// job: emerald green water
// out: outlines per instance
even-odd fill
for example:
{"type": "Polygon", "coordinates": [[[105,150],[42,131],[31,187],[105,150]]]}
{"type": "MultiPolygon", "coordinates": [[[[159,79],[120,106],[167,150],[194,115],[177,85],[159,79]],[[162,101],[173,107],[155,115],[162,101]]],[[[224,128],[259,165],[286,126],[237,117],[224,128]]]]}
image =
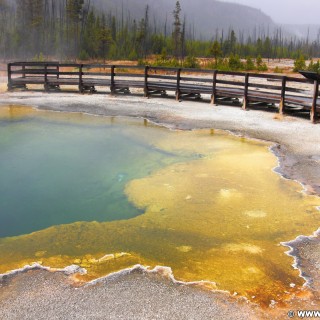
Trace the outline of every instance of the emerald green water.
{"type": "MultiPolygon", "coordinates": [[[[43,229],[50,226],[70,223],[78,221],[108,221],[126,219],[139,215],[143,212],[129,203],[123,191],[127,182],[133,179],[146,176],[157,169],[182,159],[173,153],[167,153],[155,148],[147,142],[136,139],[135,135],[131,134],[132,127],[128,126],[128,120],[119,120],[115,123],[107,119],[101,120],[85,117],[81,120],[65,122],[58,118],[54,119],[37,117],[30,115],[22,117],[17,116],[0,118],[0,237],[15,236],[43,229]]],[[[146,128],[141,120],[134,121],[130,120],[134,127],[135,133],[141,136],[155,134],[155,128],[146,128]]]]}

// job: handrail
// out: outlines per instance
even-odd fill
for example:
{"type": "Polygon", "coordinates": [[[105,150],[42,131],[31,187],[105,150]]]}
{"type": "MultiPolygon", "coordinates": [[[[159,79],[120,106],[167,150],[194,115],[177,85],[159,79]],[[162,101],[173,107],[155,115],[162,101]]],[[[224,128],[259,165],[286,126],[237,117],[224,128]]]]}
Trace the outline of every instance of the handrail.
{"type": "Polygon", "coordinates": [[[125,65],[115,65],[116,70],[117,68],[119,69],[123,68],[121,69],[139,69],[144,70],[145,66],[141,66],[125,65]]]}
{"type": "Polygon", "coordinates": [[[281,81],[282,80],[282,76],[271,74],[264,74],[254,73],[250,73],[250,77],[259,78],[261,78],[272,79],[281,81]]]}
{"type": "Polygon", "coordinates": [[[163,79],[172,80],[176,80],[176,77],[174,76],[158,75],[150,74],[152,75],[148,74],[148,78],[151,79],[163,79]]]}
{"type": "Polygon", "coordinates": [[[102,64],[83,64],[83,68],[91,69],[96,68],[107,69],[112,67],[112,65],[102,64]]]}
{"type": "Polygon", "coordinates": [[[172,71],[176,72],[180,69],[179,68],[171,67],[164,67],[154,66],[150,66],[150,70],[157,70],[172,71]]]}
{"type": "Polygon", "coordinates": [[[39,66],[50,65],[59,65],[59,62],[49,61],[51,62],[16,62],[10,63],[12,67],[13,66],[36,66],[41,65],[39,66]]]}
{"type": "Polygon", "coordinates": [[[130,87],[143,88],[145,98],[152,94],[175,90],[177,100],[184,96],[192,96],[199,97],[201,93],[206,94],[211,93],[211,103],[216,104],[219,93],[231,98],[243,96],[243,108],[247,109],[250,102],[267,102],[279,103],[279,112],[284,114],[286,102],[293,104],[300,104],[310,112],[311,121],[315,123],[320,110],[319,103],[319,82],[314,80],[282,75],[203,69],[151,66],[96,64],[60,63],[55,61],[39,62],[18,62],[9,63],[7,67],[8,77],[8,89],[24,87],[28,84],[43,84],[46,91],[52,88],[57,88],[61,85],[78,85],[80,93],[88,90],[95,92],[94,86],[109,85],[112,95],[118,91],[127,92],[130,87]],[[313,84],[313,93],[311,98],[311,90],[304,90],[292,84],[313,84]],[[90,69],[101,69],[101,73],[96,71],[90,69]],[[295,94],[287,95],[288,91],[295,94]],[[275,83],[268,84],[268,80],[275,83]],[[259,90],[266,89],[272,91],[259,90]],[[261,81],[254,81],[256,79],[261,81]]]}

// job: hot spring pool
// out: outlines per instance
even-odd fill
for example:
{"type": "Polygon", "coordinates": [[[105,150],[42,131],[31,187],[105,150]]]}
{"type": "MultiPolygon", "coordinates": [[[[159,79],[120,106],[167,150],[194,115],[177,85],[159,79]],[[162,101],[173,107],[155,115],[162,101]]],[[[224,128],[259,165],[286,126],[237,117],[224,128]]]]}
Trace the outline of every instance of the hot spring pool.
{"type": "Polygon", "coordinates": [[[5,272],[36,262],[53,267],[63,267],[75,263],[89,270],[84,280],[96,278],[138,264],[152,267],[158,265],[171,267],[175,278],[184,281],[209,281],[214,288],[236,292],[263,304],[284,299],[302,286],[303,280],[292,266],[293,259],[285,254],[288,249],[280,244],[302,234],[310,234],[320,226],[318,207],[320,202],[318,198],[304,195],[299,184],[282,178],[271,170],[277,165],[277,159],[269,150],[269,144],[237,137],[216,130],[173,131],[153,125],[141,119],[109,118],[38,111],[24,107],[0,107],[0,272],[5,272]]]}

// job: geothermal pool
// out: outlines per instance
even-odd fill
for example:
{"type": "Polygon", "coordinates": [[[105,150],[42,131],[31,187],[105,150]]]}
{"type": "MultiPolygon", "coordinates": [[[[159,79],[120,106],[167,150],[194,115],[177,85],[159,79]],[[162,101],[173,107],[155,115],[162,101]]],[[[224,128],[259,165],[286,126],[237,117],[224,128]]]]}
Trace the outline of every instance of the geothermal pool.
{"type": "Polygon", "coordinates": [[[289,249],[280,244],[302,234],[310,235],[320,226],[319,198],[303,194],[298,183],[283,179],[271,170],[277,165],[277,159],[269,150],[270,144],[236,137],[216,130],[173,131],[153,125],[141,119],[109,118],[38,111],[29,107],[0,107],[0,274],[36,262],[52,267],[64,267],[74,263],[87,269],[88,274],[78,278],[87,281],[139,264],[146,266],[171,266],[175,279],[183,281],[208,281],[205,286],[243,295],[256,302],[268,305],[271,300],[282,301],[299,291],[304,282],[292,265],[294,260],[284,253],[289,249]]]}

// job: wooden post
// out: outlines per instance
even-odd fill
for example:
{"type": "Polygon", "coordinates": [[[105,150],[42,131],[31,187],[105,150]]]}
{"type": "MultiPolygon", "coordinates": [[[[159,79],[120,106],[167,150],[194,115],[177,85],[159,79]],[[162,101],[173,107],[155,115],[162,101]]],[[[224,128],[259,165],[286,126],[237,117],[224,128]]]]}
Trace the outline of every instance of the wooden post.
{"type": "Polygon", "coordinates": [[[247,73],[246,72],[245,77],[244,93],[243,104],[242,109],[245,110],[247,110],[249,104],[248,97],[249,80],[249,73],[247,73]]]}
{"type": "Polygon", "coordinates": [[[12,71],[11,69],[12,65],[10,62],[7,66],[7,71],[8,81],[7,85],[8,91],[11,91],[13,89],[12,86],[12,75],[11,71],[12,71]]]}
{"type": "Polygon", "coordinates": [[[212,89],[211,104],[216,104],[216,91],[217,77],[218,71],[216,70],[214,70],[213,75],[213,85],[212,89]]]}
{"type": "Polygon", "coordinates": [[[111,67],[111,84],[110,88],[112,96],[114,93],[115,95],[115,67],[113,64],[111,67]]]}
{"type": "Polygon", "coordinates": [[[57,78],[58,80],[60,76],[59,72],[60,74],[60,67],[58,64],[56,67],[57,74],[57,78]]]}
{"type": "Polygon", "coordinates": [[[26,78],[25,67],[25,65],[23,65],[22,68],[22,78],[26,78]]]}
{"type": "Polygon", "coordinates": [[[181,74],[181,69],[180,67],[177,71],[177,80],[176,95],[176,100],[179,101],[180,99],[181,94],[180,90],[181,74]]]}
{"type": "Polygon", "coordinates": [[[46,63],[44,66],[44,87],[45,91],[49,91],[48,78],[48,66],[46,63]]]}
{"type": "Polygon", "coordinates": [[[316,123],[317,119],[317,105],[319,90],[319,80],[315,80],[314,83],[314,92],[312,105],[310,113],[310,119],[312,123],[316,123]]]}
{"type": "Polygon", "coordinates": [[[149,66],[145,66],[144,79],[144,97],[149,97],[148,88],[148,74],[149,66]]]}
{"type": "Polygon", "coordinates": [[[283,76],[282,79],[281,97],[281,99],[279,105],[279,114],[284,114],[285,110],[285,101],[286,87],[287,77],[285,76],[283,76]]]}
{"type": "Polygon", "coordinates": [[[80,64],[79,67],[79,90],[82,94],[84,92],[83,83],[83,78],[82,80],[83,76],[82,78],[83,74],[83,64],[80,64]]]}

